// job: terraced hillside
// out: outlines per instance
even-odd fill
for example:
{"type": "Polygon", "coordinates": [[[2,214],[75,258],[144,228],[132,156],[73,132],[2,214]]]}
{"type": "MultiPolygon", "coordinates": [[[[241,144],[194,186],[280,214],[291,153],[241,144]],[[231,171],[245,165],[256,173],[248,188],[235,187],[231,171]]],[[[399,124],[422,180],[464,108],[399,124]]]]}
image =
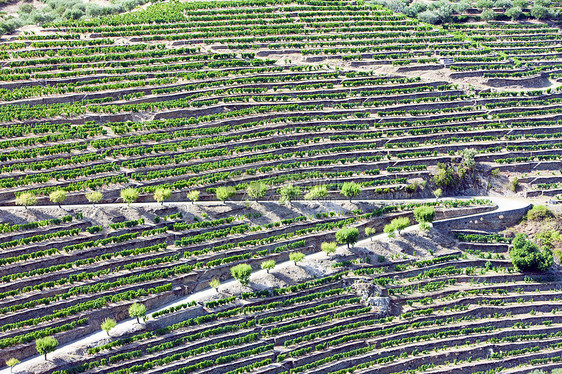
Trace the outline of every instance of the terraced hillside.
{"type": "Polygon", "coordinates": [[[488,199],[486,194],[555,199],[562,191],[561,156],[560,29],[546,22],[473,22],[433,26],[363,1],[246,1],[157,3],[121,15],[44,25],[35,32],[21,31],[2,37],[0,83],[0,359],[29,359],[13,369],[39,373],[185,373],[209,371],[218,374],[258,373],[443,372],[469,373],[522,372],[560,367],[559,275],[557,263],[546,273],[518,272],[508,254],[511,238],[501,231],[517,223],[529,208],[529,201],[488,199]],[[415,207],[435,207],[434,228],[415,227],[393,236],[379,233],[395,218],[413,219],[415,207]],[[335,242],[338,230],[349,227],[359,229],[358,245],[321,252],[322,243],[335,242]],[[54,335],[61,347],[47,362],[37,355],[36,340],[54,335]],[[254,269],[248,285],[232,280],[231,268],[246,263],[254,269]],[[128,319],[132,304],[143,304],[148,311],[145,320],[128,319]],[[106,334],[99,327],[107,317],[119,324],[106,334]]]}

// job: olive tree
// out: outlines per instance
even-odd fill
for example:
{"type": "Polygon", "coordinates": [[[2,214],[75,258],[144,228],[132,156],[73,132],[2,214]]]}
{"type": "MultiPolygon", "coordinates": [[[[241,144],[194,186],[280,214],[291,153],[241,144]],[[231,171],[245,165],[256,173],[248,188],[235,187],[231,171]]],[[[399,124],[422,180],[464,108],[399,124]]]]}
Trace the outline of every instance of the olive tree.
{"type": "Polygon", "coordinates": [[[125,188],[120,191],[120,196],[124,202],[128,204],[129,205],[134,202],[139,198],[139,192],[137,189],[133,188],[125,188]]]}
{"type": "Polygon", "coordinates": [[[324,242],[322,243],[321,244],[321,250],[326,253],[327,256],[336,252],[337,247],[337,243],[335,242],[324,242]]]}
{"type": "Polygon", "coordinates": [[[11,358],[7,360],[6,361],[6,365],[10,367],[10,372],[12,373],[15,366],[21,362],[17,359],[15,358],[11,358]]]}
{"type": "Polygon", "coordinates": [[[261,269],[265,269],[268,274],[276,265],[276,262],[273,260],[268,260],[261,263],[261,269]]]}
{"type": "Polygon", "coordinates": [[[246,264],[238,264],[230,269],[231,271],[231,275],[241,283],[242,285],[247,286],[249,283],[249,279],[252,272],[252,268],[250,265],[246,264]]]}
{"type": "Polygon", "coordinates": [[[357,228],[351,227],[346,227],[342,228],[336,232],[336,241],[342,244],[346,244],[348,248],[353,245],[358,241],[359,235],[359,231],[357,228]]]}
{"type": "Polygon", "coordinates": [[[43,338],[38,338],[36,341],[36,349],[38,353],[44,355],[45,360],[47,360],[47,354],[55,351],[59,344],[57,340],[52,336],[48,336],[43,338]]]}
{"type": "Polygon", "coordinates": [[[390,224],[387,224],[384,228],[384,232],[388,234],[390,236],[388,237],[393,237],[395,232],[399,234],[403,229],[407,228],[410,224],[411,223],[409,218],[407,217],[400,217],[392,220],[390,224]]]}
{"type": "Polygon", "coordinates": [[[193,190],[187,193],[187,199],[189,200],[193,203],[196,201],[198,201],[200,196],[200,191],[197,190],[193,190]]]}
{"type": "Polygon", "coordinates": [[[297,265],[299,261],[300,263],[305,257],[305,255],[301,252],[292,252],[294,253],[290,253],[289,256],[290,260],[294,262],[296,266],[297,265]]]}
{"type": "Polygon", "coordinates": [[[32,193],[25,192],[27,193],[22,193],[17,196],[15,200],[15,204],[23,206],[27,209],[28,206],[36,205],[37,201],[36,196],[32,193]]]}
{"type": "Polygon", "coordinates": [[[101,324],[101,329],[105,331],[109,337],[109,331],[115,327],[116,327],[117,323],[114,319],[108,318],[106,318],[101,324]]]}
{"type": "Polygon", "coordinates": [[[95,206],[95,204],[103,199],[103,195],[101,192],[97,191],[93,191],[91,192],[86,194],[85,196],[87,200],[95,206]]]}
{"type": "Polygon", "coordinates": [[[317,185],[319,186],[314,186],[305,194],[304,198],[307,200],[317,200],[325,198],[328,194],[327,186],[323,185],[317,185]]]}
{"type": "Polygon", "coordinates": [[[301,188],[297,186],[293,186],[292,184],[287,184],[289,185],[284,186],[279,189],[280,199],[278,200],[282,203],[287,203],[290,205],[291,201],[296,199],[301,196],[302,192],[301,188]]]}
{"type": "Polygon", "coordinates": [[[350,203],[352,199],[352,198],[358,196],[362,191],[362,189],[360,185],[354,182],[347,182],[342,185],[341,192],[345,197],[349,198],[350,203]]]}
{"type": "Polygon", "coordinates": [[[376,230],[375,229],[370,227],[366,227],[365,230],[365,234],[366,236],[370,236],[371,237],[371,241],[372,241],[372,237],[376,232],[376,230]]]}
{"type": "Polygon", "coordinates": [[[57,190],[55,191],[54,191],[49,194],[49,198],[51,202],[57,204],[60,208],[60,205],[67,197],[66,191],[62,190],[57,190]]]}
{"type": "Polygon", "coordinates": [[[160,187],[155,190],[154,195],[154,199],[162,204],[165,200],[169,200],[171,198],[172,190],[169,188],[167,188],[160,187]]]}
{"type": "Polygon", "coordinates": [[[218,287],[219,287],[221,283],[220,282],[217,278],[213,278],[209,283],[209,286],[214,289],[218,294],[218,287]]]}
{"type": "Polygon", "coordinates": [[[264,197],[267,192],[267,184],[263,182],[259,181],[253,181],[248,184],[246,191],[248,195],[251,199],[257,200],[260,198],[264,197]]]}
{"type": "Polygon", "coordinates": [[[136,318],[138,324],[139,322],[140,324],[140,318],[145,316],[146,314],[146,307],[142,304],[137,303],[133,303],[129,308],[129,316],[132,318],[136,318]]]}
{"type": "Polygon", "coordinates": [[[235,188],[231,186],[226,186],[228,187],[218,187],[215,192],[217,199],[224,202],[236,194],[236,190],[235,188]]]}

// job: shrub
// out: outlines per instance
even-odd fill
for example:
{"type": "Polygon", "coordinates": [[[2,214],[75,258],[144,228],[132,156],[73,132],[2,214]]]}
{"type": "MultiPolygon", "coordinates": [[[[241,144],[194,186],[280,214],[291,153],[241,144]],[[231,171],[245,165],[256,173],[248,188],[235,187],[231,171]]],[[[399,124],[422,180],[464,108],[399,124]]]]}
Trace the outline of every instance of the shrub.
{"type": "Polygon", "coordinates": [[[267,184],[263,182],[259,181],[255,181],[248,184],[247,189],[247,193],[251,198],[256,200],[260,198],[264,197],[267,192],[267,184]]]}
{"type": "Polygon", "coordinates": [[[114,328],[117,324],[115,320],[110,318],[106,318],[101,324],[101,329],[105,331],[109,337],[109,331],[114,328]]]}
{"type": "Polygon", "coordinates": [[[501,8],[505,10],[514,6],[511,0],[496,0],[494,3],[494,7],[497,8],[501,8]]]}
{"type": "Polygon", "coordinates": [[[535,4],[531,9],[531,16],[537,19],[545,19],[549,17],[551,13],[550,12],[549,8],[540,5],[536,5],[536,1],[535,4]]]}
{"type": "Polygon", "coordinates": [[[132,318],[136,318],[138,324],[139,322],[140,324],[140,318],[145,316],[146,314],[146,307],[142,304],[137,303],[133,303],[129,308],[129,316],[132,318]]]}
{"type": "Polygon", "coordinates": [[[494,5],[494,3],[490,0],[477,0],[476,5],[477,8],[481,10],[492,8],[494,5]]]}
{"type": "Polygon", "coordinates": [[[20,205],[26,207],[34,205],[38,202],[35,195],[31,193],[23,193],[16,197],[15,202],[16,205],[20,205]]]}
{"type": "Polygon", "coordinates": [[[290,260],[293,261],[297,266],[297,263],[302,261],[305,257],[305,255],[301,252],[292,252],[294,253],[290,253],[289,256],[290,260]]]}
{"type": "Polygon", "coordinates": [[[38,338],[36,341],[36,349],[38,353],[44,355],[46,361],[47,359],[47,354],[52,352],[55,351],[58,345],[58,341],[52,336],[48,336],[43,338],[38,338]]]}
{"type": "Polygon", "coordinates": [[[252,269],[250,265],[246,264],[240,264],[231,268],[231,275],[236,279],[243,285],[245,286],[249,284],[249,279],[252,272],[252,269]]]}
{"type": "Polygon", "coordinates": [[[216,197],[223,202],[230,198],[236,194],[236,190],[233,186],[229,186],[227,187],[218,187],[216,190],[216,197]]]}
{"type": "Polygon", "coordinates": [[[360,185],[356,183],[352,182],[347,182],[342,185],[341,192],[345,197],[349,198],[350,203],[352,199],[352,198],[359,195],[361,193],[362,189],[360,185]]]}
{"type": "Polygon", "coordinates": [[[321,250],[326,253],[327,256],[336,252],[337,244],[336,242],[325,242],[321,243],[321,250]]]}
{"type": "Polygon", "coordinates": [[[511,181],[509,185],[509,188],[512,192],[516,192],[518,190],[519,184],[519,179],[516,177],[514,177],[511,181]]]}
{"type": "Polygon", "coordinates": [[[101,192],[97,191],[93,191],[91,192],[86,194],[85,196],[86,198],[89,202],[94,204],[102,200],[103,199],[103,195],[101,192]]]}
{"type": "Polygon", "coordinates": [[[539,222],[554,217],[554,215],[546,206],[540,205],[534,205],[527,213],[525,217],[527,220],[531,221],[535,221],[539,222]]]}
{"type": "Polygon", "coordinates": [[[154,199],[162,204],[165,200],[169,200],[171,197],[172,191],[170,188],[166,188],[160,187],[155,190],[154,195],[154,199]]]}
{"type": "Polygon", "coordinates": [[[414,216],[417,222],[419,223],[428,222],[432,222],[435,218],[435,211],[434,207],[425,206],[421,206],[414,209],[414,216]]]}
{"type": "Polygon", "coordinates": [[[433,193],[437,200],[442,196],[442,190],[443,189],[439,188],[435,190],[434,189],[433,193]]]}
{"type": "Polygon", "coordinates": [[[491,20],[495,18],[496,14],[492,9],[486,9],[482,11],[480,16],[483,21],[487,21],[491,20]]]}
{"type": "Polygon", "coordinates": [[[423,222],[419,223],[419,229],[422,231],[430,231],[431,227],[430,223],[426,222],[423,222]]]}
{"type": "Polygon", "coordinates": [[[536,244],[528,239],[527,235],[519,233],[515,237],[512,242],[512,248],[510,252],[511,261],[517,270],[524,271],[545,271],[549,269],[553,263],[552,253],[546,247],[541,251],[536,244]]]}
{"type": "Polygon", "coordinates": [[[280,202],[283,203],[289,203],[293,200],[297,199],[302,193],[302,191],[300,187],[289,184],[289,185],[281,187],[279,190],[280,196],[280,202]]]}
{"type": "Polygon", "coordinates": [[[318,185],[320,186],[313,186],[309,191],[304,197],[307,200],[316,200],[325,198],[328,194],[328,192],[327,187],[323,185],[318,185]]]}
{"type": "Polygon", "coordinates": [[[437,174],[433,177],[433,181],[437,187],[441,188],[454,187],[457,183],[457,176],[453,168],[440,163],[438,165],[438,170],[437,174]]]}
{"type": "Polygon", "coordinates": [[[342,244],[346,244],[348,248],[353,245],[358,241],[359,235],[359,231],[357,228],[351,227],[344,227],[346,228],[342,228],[336,232],[336,241],[342,244]]]}
{"type": "Polygon", "coordinates": [[[126,188],[121,190],[120,195],[123,201],[129,205],[137,200],[139,196],[139,192],[137,189],[133,188],[126,188]]]}
{"type": "MultiPolygon", "coordinates": [[[[522,9],[519,7],[511,7],[505,11],[505,15],[509,17],[514,21],[520,17],[522,13],[522,9]]],[[[499,171],[498,169],[495,169],[491,172],[494,172],[494,170],[498,170],[499,171]]],[[[492,173],[493,176],[497,176],[495,175],[492,173]]]]}
{"type": "Polygon", "coordinates": [[[188,199],[193,202],[192,203],[199,200],[200,195],[200,191],[196,190],[193,190],[187,193],[187,199],[188,199]]]}
{"type": "Polygon", "coordinates": [[[431,24],[435,24],[439,22],[440,18],[438,13],[429,9],[418,14],[417,18],[422,22],[423,22],[431,24]]]}
{"type": "Polygon", "coordinates": [[[274,260],[268,260],[261,263],[261,269],[265,269],[268,274],[274,267],[275,267],[276,263],[274,260]]]}

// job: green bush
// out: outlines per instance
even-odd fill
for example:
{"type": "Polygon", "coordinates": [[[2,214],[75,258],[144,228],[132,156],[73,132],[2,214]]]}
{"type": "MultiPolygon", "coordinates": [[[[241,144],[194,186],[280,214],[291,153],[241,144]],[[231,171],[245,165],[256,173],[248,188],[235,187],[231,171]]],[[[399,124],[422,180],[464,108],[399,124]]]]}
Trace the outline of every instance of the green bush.
{"type": "Polygon", "coordinates": [[[299,261],[300,263],[305,257],[305,255],[301,252],[292,252],[294,253],[290,253],[289,256],[290,260],[294,262],[296,266],[297,265],[299,261]]]}
{"type": "Polygon", "coordinates": [[[139,196],[139,192],[137,189],[131,188],[126,188],[122,190],[121,189],[120,195],[123,201],[129,205],[137,200],[139,196]]]}
{"type": "Polygon", "coordinates": [[[231,275],[236,279],[243,285],[245,286],[249,284],[249,279],[252,272],[252,269],[250,265],[246,264],[240,264],[231,268],[231,275]]]}
{"type": "Polygon", "coordinates": [[[321,250],[327,254],[327,256],[336,252],[337,244],[336,242],[325,242],[321,243],[321,250]]]}
{"type": "Polygon", "coordinates": [[[534,205],[531,210],[528,211],[525,217],[526,219],[530,221],[541,222],[547,219],[553,218],[554,214],[545,206],[541,205],[534,205]]]}
{"type": "Polygon", "coordinates": [[[417,222],[420,223],[425,222],[427,223],[432,222],[435,218],[435,211],[434,207],[425,206],[421,206],[414,209],[414,216],[417,222]]]}
{"type": "Polygon", "coordinates": [[[551,252],[546,248],[541,249],[534,243],[528,239],[527,235],[521,233],[516,235],[512,242],[512,248],[510,252],[510,256],[513,264],[517,270],[524,271],[546,271],[553,265],[553,257],[551,252]]]}

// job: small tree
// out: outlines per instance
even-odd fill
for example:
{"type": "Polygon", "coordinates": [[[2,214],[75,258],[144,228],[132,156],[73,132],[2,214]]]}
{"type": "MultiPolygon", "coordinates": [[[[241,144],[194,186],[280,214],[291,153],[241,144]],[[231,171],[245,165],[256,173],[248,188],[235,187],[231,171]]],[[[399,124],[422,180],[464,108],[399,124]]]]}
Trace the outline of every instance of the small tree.
{"type": "Polygon", "coordinates": [[[365,230],[365,234],[366,236],[370,236],[371,237],[371,241],[372,241],[372,237],[376,232],[376,230],[375,229],[370,227],[366,227],[365,230]]]}
{"type": "Polygon", "coordinates": [[[276,265],[276,262],[273,260],[268,260],[261,263],[261,269],[265,269],[268,274],[276,265]]]}
{"type": "Polygon", "coordinates": [[[187,193],[187,199],[188,199],[193,203],[196,201],[198,201],[200,196],[200,191],[196,190],[193,190],[187,193]]]}
{"type": "Polygon", "coordinates": [[[235,188],[231,186],[226,186],[228,187],[220,187],[216,188],[216,191],[215,191],[217,199],[218,199],[223,202],[230,198],[236,194],[236,190],[235,188]]]}
{"type": "Polygon", "coordinates": [[[326,254],[328,257],[332,254],[336,252],[337,244],[336,242],[325,242],[321,243],[321,250],[326,253],[326,254]]]}
{"type": "Polygon", "coordinates": [[[435,210],[433,207],[425,206],[421,206],[414,209],[414,216],[417,222],[420,223],[425,222],[427,223],[432,222],[435,218],[435,210]]]}
{"type": "Polygon", "coordinates": [[[267,184],[263,182],[259,181],[254,181],[250,183],[249,183],[246,190],[247,193],[252,199],[257,200],[260,198],[264,197],[267,192],[267,184]]]}
{"type": "Polygon", "coordinates": [[[305,255],[301,252],[292,252],[294,253],[290,253],[289,256],[290,260],[294,262],[296,266],[297,265],[299,261],[300,263],[305,257],[305,255]]]}
{"type": "Polygon", "coordinates": [[[108,318],[106,318],[101,324],[101,329],[105,331],[109,337],[109,331],[115,327],[116,327],[117,323],[114,319],[108,318]]]}
{"type": "Polygon", "coordinates": [[[349,198],[350,203],[352,199],[352,198],[358,196],[362,191],[362,189],[360,185],[354,182],[347,182],[342,185],[341,192],[345,197],[349,198]]]}
{"type": "Polygon", "coordinates": [[[353,245],[358,241],[359,235],[359,231],[357,228],[351,227],[346,227],[342,228],[336,232],[336,241],[342,244],[346,244],[348,248],[353,245]]]}
{"type": "Polygon", "coordinates": [[[60,208],[60,205],[67,197],[66,191],[62,190],[57,190],[55,191],[54,191],[49,194],[49,198],[51,202],[57,204],[60,208]]]}
{"type": "Polygon", "coordinates": [[[280,202],[283,203],[287,203],[290,205],[291,201],[296,199],[301,196],[302,192],[301,188],[297,186],[294,186],[291,184],[284,186],[279,189],[280,198],[280,202]]]}
{"type": "Polygon", "coordinates": [[[135,318],[137,319],[137,323],[140,323],[140,318],[145,316],[146,314],[146,307],[142,304],[137,303],[133,303],[129,308],[129,313],[130,317],[135,318]]]}
{"type": "Polygon", "coordinates": [[[85,196],[87,200],[95,206],[95,204],[103,199],[103,195],[101,192],[97,191],[93,191],[91,192],[86,194],[85,196]]]}
{"type": "Polygon", "coordinates": [[[58,345],[58,341],[52,336],[48,336],[43,338],[38,338],[36,341],[36,349],[38,353],[44,355],[46,361],[47,359],[47,354],[55,351],[58,345]]]}
{"type": "Polygon", "coordinates": [[[391,223],[387,224],[384,228],[384,232],[388,234],[390,238],[394,236],[394,232],[398,232],[398,234],[404,229],[410,225],[410,219],[407,217],[400,217],[392,220],[391,223]]]}
{"type": "Polygon", "coordinates": [[[243,286],[247,286],[249,283],[249,279],[252,272],[252,269],[250,265],[246,264],[240,264],[235,266],[230,269],[231,271],[232,276],[240,282],[243,286]]]}
{"type": "Polygon", "coordinates": [[[25,207],[27,209],[28,206],[36,205],[37,201],[36,197],[34,194],[25,192],[27,193],[23,193],[16,197],[15,202],[16,205],[20,205],[25,207]]]}
{"type": "Polygon", "coordinates": [[[218,294],[218,287],[219,287],[221,283],[220,282],[217,278],[213,278],[209,283],[209,286],[214,289],[218,294]]]}
{"type": "Polygon", "coordinates": [[[123,201],[129,205],[134,202],[139,198],[139,192],[137,189],[133,188],[125,188],[120,191],[120,195],[123,201]]]}
{"type": "Polygon", "coordinates": [[[544,19],[548,18],[551,14],[550,9],[544,6],[540,5],[536,5],[536,1],[535,4],[531,9],[531,16],[537,19],[544,19]]]}
{"type": "Polygon", "coordinates": [[[154,195],[154,199],[162,204],[165,200],[169,200],[171,198],[172,190],[169,188],[167,188],[160,187],[155,190],[154,195]]]}
{"type": "Polygon", "coordinates": [[[15,358],[11,358],[7,360],[6,361],[6,365],[10,367],[10,371],[12,374],[13,369],[16,365],[20,363],[21,362],[17,359],[15,358]]]}
{"type": "Polygon", "coordinates": [[[436,198],[437,201],[442,195],[442,189],[439,188],[435,190],[434,189],[433,193],[436,198]]]}
{"type": "Polygon", "coordinates": [[[509,185],[509,189],[513,192],[517,192],[519,185],[519,179],[516,177],[514,177],[511,181],[509,185]]]}
{"type": "Polygon", "coordinates": [[[321,185],[317,185],[319,186],[314,186],[310,189],[308,193],[305,194],[304,198],[307,200],[317,200],[325,198],[328,194],[327,186],[321,185]]]}

